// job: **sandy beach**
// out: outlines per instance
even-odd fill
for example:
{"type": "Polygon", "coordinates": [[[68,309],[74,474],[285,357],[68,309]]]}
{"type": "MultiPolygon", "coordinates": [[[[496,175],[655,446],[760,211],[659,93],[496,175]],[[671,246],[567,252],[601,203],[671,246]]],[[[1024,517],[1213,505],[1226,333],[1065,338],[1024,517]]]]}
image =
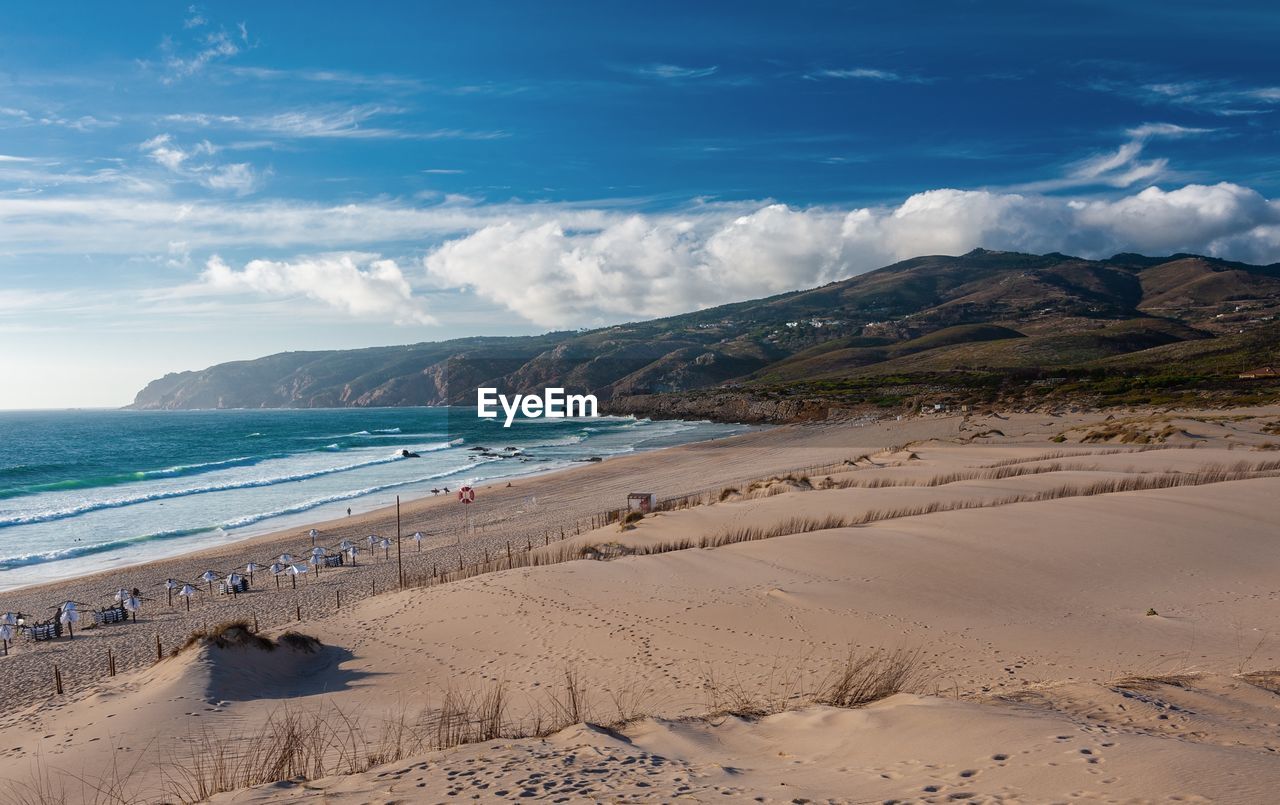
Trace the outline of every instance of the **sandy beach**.
{"type": "MultiPolygon", "coordinates": [[[[1280,486],[1274,428],[1280,408],[1235,411],[956,415],[862,424],[794,426],[618,459],[478,490],[473,532],[463,533],[463,509],[453,498],[405,502],[401,533],[427,532],[421,553],[411,540],[402,547],[410,588],[398,591],[395,551],[277,589],[269,578],[235,600],[201,594],[186,608],[150,600],[136,623],[106,625],[49,644],[20,640],[3,663],[7,694],[0,719],[0,770],[17,802],[57,789],[69,801],[172,801],[446,802],[458,799],[851,801],[1262,801],[1280,779],[1275,761],[1280,617],[1280,514],[1270,504],[1280,486]],[[241,788],[253,775],[210,774],[192,761],[214,742],[246,757],[270,743],[284,708],[333,734],[363,735],[359,750],[325,749],[279,783],[241,788]],[[156,663],[156,636],[166,656],[196,628],[255,616],[269,641],[292,629],[321,640],[323,649],[197,644],[156,663]],[[623,527],[592,520],[634,490],[687,501],[623,527]],[[882,681],[897,662],[897,684],[869,704],[832,695],[833,679],[868,673],[882,681]],[[465,739],[439,741],[447,713],[465,713],[465,739]],[[66,692],[52,690],[56,663],[66,692]],[[107,677],[110,648],[120,673],[107,677]]],[[[140,586],[154,600],[158,582],[310,548],[306,531],[271,535],[182,558],[0,595],[0,610],[43,611],[59,600],[97,601],[119,586],[140,586]]],[[[317,525],[323,544],[395,532],[395,511],[382,510],[317,525]]]]}

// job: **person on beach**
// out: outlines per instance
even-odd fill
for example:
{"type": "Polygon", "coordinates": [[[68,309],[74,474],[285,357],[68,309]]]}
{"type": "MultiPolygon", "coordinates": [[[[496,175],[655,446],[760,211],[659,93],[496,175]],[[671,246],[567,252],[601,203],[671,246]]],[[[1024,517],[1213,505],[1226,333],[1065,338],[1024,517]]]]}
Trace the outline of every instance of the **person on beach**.
{"type": "Polygon", "coordinates": [[[347,516],[350,517],[352,512],[351,508],[349,506],[347,509],[347,516]]]}

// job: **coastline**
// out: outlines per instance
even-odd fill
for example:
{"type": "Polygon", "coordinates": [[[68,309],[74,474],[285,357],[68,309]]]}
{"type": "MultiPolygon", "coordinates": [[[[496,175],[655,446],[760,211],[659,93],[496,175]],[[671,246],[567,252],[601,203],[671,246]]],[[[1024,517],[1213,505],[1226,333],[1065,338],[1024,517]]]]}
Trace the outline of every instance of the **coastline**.
{"type": "MultiPolygon", "coordinates": [[[[406,589],[398,589],[395,553],[280,585],[266,578],[234,600],[199,593],[190,610],[152,598],[136,622],[77,629],[75,640],[18,643],[1,661],[9,694],[0,712],[0,769],[17,779],[43,768],[65,769],[92,781],[113,768],[135,768],[125,801],[174,801],[165,787],[188,746],[197,758],[217,741],[249,756],[264,747],[278,713],[341,719],[357,742],[422,728],[378,763],[314,773],[307,782],[245,789],[214,801],[277,802],[321,789],[335,802],[412,801],[424,778],[399,779],[410,761],[446,771],[493,770],[491,753],[533,734],[541,759],[572,764],[582,735],[621,734],[638,745],[670,728],[768,728],[769,757],[790,751],[769,778],[814,751],[814,770],[835,775],[815,791],[850,791],[849,751],[833,758],[804,742],[809,721],[843,720],[830,741],[899,746],[888,754],[913,759],[900,778],[883,775],[886,761],[860,764],[853,785],[895,800],[951,779],[974,791],[975,745],[948,739],[984,717],[982,791],[1001,791],[1006,768],[1037,802],[1053,791],[1089,791],[1092,758],[1133,759],[1111,791],[1150,792],[1150,770],[1197,762],[1228,763],[1229,772],[1205,776],[1206,792],[1231,801],[1258,801],[1232,787],[1274,742],[1270,672],[1280,660],[1272,632],[1278,514],[1266,505],[1280,481],[1273,408],[1222,413],[1135,411],[1119,421],[1102,413],[929,416],[900,421],[798,425],[630,456],[478,489],[495,517],[474,533],[458,534],[462,507],[450,497],[410,501],[402,507],[404,534],[425,524],[432,533],[421,553],[405,542],[406,589]],[[900,659],[917,678],[868,708],[841,709],[798,695],[829,680],[852,657],[900,659]],[[477,703],[487,691],[503,696],[501,742],[437,746],[431,736],[452,695],[477,703]],[[711,490],[625,527],[581,518],[619,505],[632,490],[668,497],[711,490]],[[589,694],[583,709],[533,729],[570,686],[589,694]],[[1151,761],[1155,740],[1187,759],[1151,761]],[[1136,711],[1131,689],[1154,701],[1150,714],[1136,711]],[[218,644],[223,624],[250,642],[218,644]],[[1185,710],[1212,712],[1212,733],[1185,710]],[[451,573],[433,584],[432,564],[451,573]]],[[[226,569],[220,561],[309,544],[297,530],[148,566],[128,577],[95,576],[21,591],[36,606],[70,597],[80,600],[146,573],[226,569]]],[[[362,517],[317,523],[327,541],[394,524],[394,510],[378,509],[362,517]]],[[[654,751],[711,770],[701,752],[665,740],[654,751]]],[[[461,791],[444,779],[434,798],[461,791]]],[[[698,797],[715,786],[699,771],[698,797]]],[[[737,793],[737,772],[717,792],[737,793]]],[[[0,594],[0,611],[19,596],[0,594]]]]}
{"type": "MultiPolygon", "coordinates": [[[[235,618],[256,618],[264,628],[335,611],[339,597],[344,608],[399,584],[395,552],[367,551],[366,534],[394,537],[397,512],[393,506],[184,553],[178,556],[0,592],[0,612],[22,612],[41,620],[52,616],[54,608],[64,600],[82,601],[85,618],[119,588],[141,588],[145,601],[140,622],[50,644],[22,641],[4,662],[16,688],[42,688],[55,652],[70,690],[92,685],[99,677],[100,653],[110,646],[121,670],[155,661],[157,635],[165,650],[181,643],[194,628],[235,618]],[[317,544],[332,545],[349,538],[363,549],[356,566],[310,574],[292,586],[287,575],[280,578],[281,590],[265,572],[256,576],[251,594],[230,599],[212,593],[198,577],[206,568],[225,574],[252,560],[265,564],[285,551],[301,558],[310,548],[309,527],[321,532],[317,544]],[[177,597],[169,608],[163,583],[167,577],[189,582],[199,590],[188,614],[177,597]]],[[[626,506],[626,493],[641,490],[665,498],[752,480],[760,475],[843,460],[857,449],[827,434],[851,432],[849,423],[782,426],[730,437],[667,447],[529,476],[478,487],[471,532],[464,532],[466,513],[453,496],[429,496],[401,502],[402,557],[406,576],[430,574],[433,568],[473,565],[507,550],[508,544],[525,547],[556,542],[590,528],[592,515],[626,506]],[[409,537],[420,529],[425,535],[420,552],[409,537]]],[[[853,428],[866,448],[877,449],[887,435],[871,427],[853,428]]],[[[941,431],[954,430],[954,423],[942,426],[941,431]]],[[[937,421],[925,429],[939,431],[937,421]]]]}
{"type": "MultiPolygon", "coordinates": [[[[155,422],[121,425],[113,419],[69,420],[49,417],[28,425],[53,439],[80,429],[123,433],[127,449],[93,456],[83,468],[64,463],[51,483],[39,476],[29,487],[16,480],[0,493],[0,530],[5,550],[0,556],[0,593],[148,564],[339,519],[352,509],[362,513],[403,500],[429,497],[434,487],[485,484],[531,477],[596,461],[747,432],[757,427],[704,422],[656,423],[607,416],[581,429],[494,431],[459,428],[458,439],[443,441],[449,430],[439,410],[382,409],[358,412],[358,421],[345,408],[324,412],[229,412],[226,418],[199,411],[193,455],[173,440],[188,417],[142,412],[155,422]],[[518,444],[515,455],[475,453],[484,444],[518,444]],[[400,460],[401,446],[421,455],[422,461],[400,460]],[[157,433],[155,453],[145,449],[153,431],[157,433]]],[[[6,459],[20,471],[30,459],[13,453],[6,459]]],[[[80,446],[65,443],[64,449],[69,456],[80,446]]]]}
{"type": "MultiPolygon", "coordinates": [[[[310,519],[311,511],[292,516],[299,523],[285,527],[246,528],[244,533],[217,544],[196,546],[173,555],[122,564],[115,567],[89,571],[6,588],[0,588],[0,612],[5,610],[5,596],[101,578],[105,585],[111,586],[110,577],[122,574],[149,574],[147,568],[205,558],[218,560],[240,551],[256,555],[267,549],[277,556],[282,545],[286,548],[300,542],[310,543],[307,532],[314,528],[335,542],[357,532],[362,536],[371,532],[387,537],[394,532],[396,508],[394,503],[387,503],[346,516],[310,519]]],[[[481,482],[474,488],[481,490],[506,487],[508,480],[521,489],[531,480],[563,474],[588,471],[613,462],[701,445],[708,446],[775,429],[753,426],[751,432],[603,457],[599,461],[577,460],[578,466],[558,466],[531,470],[526,473],[481,482]]],[[[401,499],[401,516],[427,516],[425,512],[448,511],[447,503],[458,503],[452,494],[437,496],[427,494],[401,499]]],[[[448,526],[432,526],[456,528],[462,517],[445,517],[448,526]]],[[[407,520],[403,525],[406,538],[419,528],[408,528],[407,520]]],[[[353,503],[367,503],[356,498],[353,503]]],[[[318,544],[329,544],[322,538],[318,544]]]]}

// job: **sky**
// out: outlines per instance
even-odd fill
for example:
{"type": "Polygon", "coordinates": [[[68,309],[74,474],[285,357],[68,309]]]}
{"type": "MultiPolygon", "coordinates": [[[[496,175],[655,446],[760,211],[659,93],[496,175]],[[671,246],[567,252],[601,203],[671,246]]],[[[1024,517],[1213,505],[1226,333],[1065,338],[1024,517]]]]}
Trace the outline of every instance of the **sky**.
{"type": "Polygon", "coordinates": [[[979,247],[1082,255],[1202,253],[1259,263],[1280,262],[1280,11],[1272,3],[1020,2],[491,2],[464,2],[7,4],[0,9],[0,408],[119,406],[161,374],[285,351],[342,348],[581,328],[676,313],[821,284],[921,254],[960,254],[979,247]]]}

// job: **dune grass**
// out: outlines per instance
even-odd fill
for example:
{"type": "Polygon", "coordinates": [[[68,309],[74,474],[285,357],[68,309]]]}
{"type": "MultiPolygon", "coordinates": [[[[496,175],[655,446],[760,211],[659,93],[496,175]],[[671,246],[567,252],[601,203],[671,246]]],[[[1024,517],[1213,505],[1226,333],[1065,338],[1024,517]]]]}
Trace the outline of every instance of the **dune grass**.
{"type": "MultiPolygon", "coordinates": [[[[420,573],[406,577],[410,586],[433,586],[506,570],[551,565],[586,559],[603,560],[629,556],[647,556],[697,548],[704,549],[830,529],[870,525],[874,523],[939,513],[1127,492],[1146,491],[1280,476],[1280,460],[1257,462],[1240,461],[1233,464],[1211,464],[1189,472],[1153,472],[1065,484],[1042,490],[1015,493],[992,499],[942,500],[903,506],[867,509],[857,514],[790,518],[770,525],[743,526],[708,535],[683,537],[650,544],[628,545],[617,543],[590,545],[563,544],[535,551],[525,549],[457,569],[430,574],[420,573]]],[[[1055,463],[1039,467],[1001,466],[913,479],[871,479],[866,482],[850,481],[843,489],[867,484],[866,488],[935,487],[967,480],[993,480],[1066,471],[1090,471],[1089,467],[1070,467],[1055,463]]],[[[828,488],[844,483],[834,481],[828,488]]]]}
{"type": "MultiPolygon", "coordinates": [[[[602,691],[575,668],[565,668],[560,684],[525,700],[521,719],[513,718],[508,685],[498,680],[474,690],[446,689],[439,703],[414,713],[403,707],[389,720],[368,719],[329,703],[307,709],[282,703],[255,729],[244,731],[202,728],[191,733],[151,769],[138,769],[139,759],[128,770],[108,772],[101,780],[85,781],[42,763],[35,765],[30,778],[0,791],[3,805],[62,805],[68,802],[121,805],[144,801],[198,803],[225,792],[287,780],[313,780],[336,775],[357,774],[413,756],[494,740],[545,737],[578,723],[595,723],[615,731],[636,720],[663,715],[642,702],[652,702],[649,693],[638,688],[609,693],[610,707],[601,703],[602,691]],[[141,771],[156,771],[161,791],[147,792],[136,787],[141,771]]],[[[861,707],[903,691],[920,691],[928,678],[921,650],[849,652],[845,659],[800,670],[792,665],[782,696],[775,678],[761,685],[701,686],[715,704],[693,720],[711,721],[726,715],[755,718],[816,704],[847,708],[861,707]],[[797,680],[819,680],[803,688],[797,680]]]]}
{"type": "Polygon", "coordinates": [[[208,646],[225,649],[234,647],[253,648],[265,651],[272,651],[277,647],[276,643],[255,633],[250,623],[245,619],[222,622],[212,628],[206,627],[192,632],[181,646],[175,647],[171,654],[175,656],[195,646],[208,646]]]}

